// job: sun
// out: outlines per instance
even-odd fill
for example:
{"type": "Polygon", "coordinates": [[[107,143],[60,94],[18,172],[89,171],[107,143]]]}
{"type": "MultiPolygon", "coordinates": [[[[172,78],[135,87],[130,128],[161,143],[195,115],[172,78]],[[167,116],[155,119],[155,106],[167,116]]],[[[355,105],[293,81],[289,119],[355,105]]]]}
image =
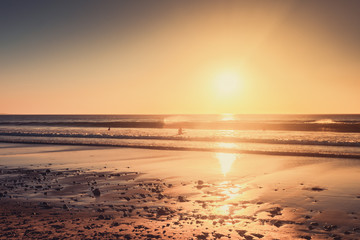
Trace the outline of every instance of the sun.
{"type": "Polygon", "coordinates": [[[227,72],[222,72],[218,74],[215,78],[215,89],[217,93],[218,94],[222,96],[229,96],[233,95],[239,90],[240,80],[239,75],[235,72],[229,71],[225,71],[227,72]]]}

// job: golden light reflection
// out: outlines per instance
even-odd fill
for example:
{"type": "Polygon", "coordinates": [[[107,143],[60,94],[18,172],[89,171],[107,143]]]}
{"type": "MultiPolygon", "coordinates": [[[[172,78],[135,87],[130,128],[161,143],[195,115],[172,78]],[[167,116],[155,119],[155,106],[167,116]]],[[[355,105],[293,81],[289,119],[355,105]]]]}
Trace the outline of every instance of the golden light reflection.
{"type": "Polygon", "coordinates": [[[221,117],[221,121],[230,121],[234,120],[234,114],[222,114],[221,117]]]}
{"type": "Polygon", "coordinates": [[[237,145],[234,143],[228,143],[223,142],[215,144],[218,145],[216,146],[220,148],[231,149],[235,149],[237,145]]]}
{"type": "Polygon", "coordinates": [[[229,215],[230,213],[230,209],[231,205],[221,205],[223,206],[219,206],[214,212],[215,214],[224,215],[229,215]]]}
{"type": "Polygon", "coordinates": [[[237,189],[235,186],[234,188],[224,189],[224,191],[222,193],[228,196],[230,198],[227,200],[230,200],[238,196],[239,194],[239,192],[241,188],[237,187],[237,189]]]}
{"type": "Polygon", "coordinates": [[[233,184],[232,181],[224,181],[217,185],[219,201],[214,207],[212,210],[213,214],[224,215],[232,215],[234,211],[234,207],[233,203],[238,201],[239,196],[241,195],[244,188],[244,186],[240,184],[233,184]]]}
{"type": "MultiPolygon", "coordinates": [[[[220,130],[218,131],[219,135],[219,136],[234,137],[235,137],[235,130],[220,130]]],[[[223,144],[220,144],[222,143],[218,144],[220,146],[223,144]]],[[[231,146],[233,145],[229,145],[227,146],[231,146]]]]}
{"type": "Polygon", "coordinates": [[[230,172],[232,165],[233,164],[237,157],[237,155],[236,154],[228,153],[216,153],[216,157],[218,160],[220,164],[221,168],[221,170],[224,176],[225,176],[230,172]]]}
{"type": "Polygon", "coordinates": [[[233,184],[229,181],[224,181],[220,183],[219,188],[220,190],[221,188],[221,194],[225,196],[226,196],[227,199],[225,200],[230,200],[236,197],[240,194],[240,190],[244,187],[242,185],[238,184],[233,184]]]}

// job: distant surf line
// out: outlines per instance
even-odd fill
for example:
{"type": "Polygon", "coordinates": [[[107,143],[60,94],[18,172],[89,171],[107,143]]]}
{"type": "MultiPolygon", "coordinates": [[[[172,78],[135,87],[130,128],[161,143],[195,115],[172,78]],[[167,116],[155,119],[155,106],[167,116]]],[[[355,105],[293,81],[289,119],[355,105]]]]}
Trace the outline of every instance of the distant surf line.
{"type": "Polygon", "coordinates": [[[46,134],[38,133],[7,132],[0,132],[0,136],[35,137],[49,137],[78,138],[101,139],[118,139],[129,140],[133,139],[144,140],[160,140],[183,141],[206,142],[214,142],[237,143],[247,143],[280,144],[298,145],[321,146],[328,146],[351,147],[360,147],[360,142],[338,142],[320,141],[312,140],[314,141],[304,140],[306,141],[298,140],[291,140],[269,139],[243,138],[221,136],[223,137],[194,137],[184,136],[186,137],[178,136],[140,136],[118,135],[107,135],[85,134],[67,134],[55,133],[51,134],[47,133],[46,134]]]}
{"type": "Polygon", "coordinates": [[[167,123],[160,121],[131,122],[125,121],[107,121],[109,122],[102,121],[98,122],[90,121],[77,121],[75,122],[65,121],[47,122],[35,121],[1,121],[0,126],[36,126],[81,127],[85,127],[111,128],[134,128],[177,129],[181,128],[186,129],[222,130],[257,130],[288,131],[303,131],[326,132],[339,132],[360,133],[360,123],[356,121],[356,122],[317,123],[309,122],[289,122],[273,123],[269,122],[265,123],[251,122],[225,122],[221,121],[205,122],[185,122],[167,123]]]}

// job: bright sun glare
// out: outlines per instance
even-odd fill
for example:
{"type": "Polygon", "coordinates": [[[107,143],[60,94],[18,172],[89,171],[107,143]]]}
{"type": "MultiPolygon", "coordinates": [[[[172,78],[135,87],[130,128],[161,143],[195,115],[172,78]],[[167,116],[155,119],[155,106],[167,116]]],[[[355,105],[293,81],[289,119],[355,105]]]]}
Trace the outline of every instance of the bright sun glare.
{"type": "Polygon", "coordinates": [[[232,95],[237,92],[237,91],[239,88],[240,80],[238,75],[236,72],[228,71],[227,72],[223,72],[217,75],[215,79],[215,85],[217,93],[221,95],[222,96],[227,96],[232,95]]]}

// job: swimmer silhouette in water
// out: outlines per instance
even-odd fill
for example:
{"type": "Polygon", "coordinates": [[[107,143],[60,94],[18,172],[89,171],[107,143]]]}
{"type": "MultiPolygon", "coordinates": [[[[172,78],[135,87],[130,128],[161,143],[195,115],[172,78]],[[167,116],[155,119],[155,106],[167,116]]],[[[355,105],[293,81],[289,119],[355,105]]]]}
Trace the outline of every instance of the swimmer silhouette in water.
{"type": "Polygon", "coordinates": [[[178,135],[182,135],[183,133],[183,129],[180,127],[178,130],[178,135]]]}

